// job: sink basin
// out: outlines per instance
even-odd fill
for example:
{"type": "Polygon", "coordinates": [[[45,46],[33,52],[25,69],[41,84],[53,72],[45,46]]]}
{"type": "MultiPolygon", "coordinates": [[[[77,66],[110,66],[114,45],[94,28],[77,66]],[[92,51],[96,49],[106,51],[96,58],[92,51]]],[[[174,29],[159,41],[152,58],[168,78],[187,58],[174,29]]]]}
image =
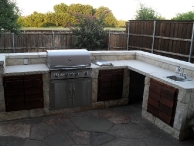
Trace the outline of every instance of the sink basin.
{"type": "Polygon", "coordinates": [[[187,79],[185,79],[182,77],[181,77],[175,75],[171,75],[173,76],[169,76],[165,77],[175,81],[182,81],[182,82],[186,80],[187,79]]]}

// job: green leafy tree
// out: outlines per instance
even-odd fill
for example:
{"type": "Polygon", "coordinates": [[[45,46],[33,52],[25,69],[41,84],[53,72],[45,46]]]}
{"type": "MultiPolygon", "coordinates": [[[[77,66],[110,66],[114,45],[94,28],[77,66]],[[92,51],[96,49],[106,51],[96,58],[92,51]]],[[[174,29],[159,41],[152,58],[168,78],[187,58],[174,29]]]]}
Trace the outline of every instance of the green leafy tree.
{"type": "Polygon", "coordinates": [[[194,12],[190,11],[189,12],[183,13],[178,13],[174,18],[173,16],[172,20],[194,20],[194,12]]]}
{"type": "Polygon", "coordinates": [[[104,29],[104,15],[102,15],[98,18],[94,16],[90,15],[86,15],[77,13],[78,14],[73,14],[76,18],[77,23],[69,26],[70,30],[72,31],[73,37],[74,42],[73,45],[75,48],[85,48],[89,50],[93,50],[102,49],[102,48],[104,44],[104,38],[106,34],[106,32],[104,29]]]}
{"type": "Polygon", "coordinates": [[[24,18],[26,19],[22,22],[24,22],[24,26],[29,27],[41,27],[44,23],[44,14],[40,13],[39,13],[35,11],[36,12],[32,12],[34,13],[30,15],[24,18]]]}
{"type": "Polygon", "coordinates": [[[136,20],[163,20],[166,19],[159,14],[153,9],[150,7],[148,7],[142,4],[140,4],[140,9],[136,11],[135,21],[136,20]]]}
{"type": "Polygon", "coordinates": [[[20,34],[20,26],[17,22],[17,20],[19,17],[20,13],[18,7],[17,8],[16,3],[10,0],[0,0],[0,37],[4,29],[5,30],[6,30],[16,34],[20,34]]]}
{"type": "Polygon", "coordinates": [[[116,18],[114,16],[110,9],[106,7],[101,6],[100,8],[99,6],[99,8],[95,10],[95,16],[99,18],[100,17],[105,13],[104,20],[105,26],[108,27],[116,27],[118,22],[116,18]]]}
{"type": "Polygon", "coordinates": [[[92,15],[94,11],[93,7],[90,5],[75,4],[72,4],[68,6],[67,11],[68,12],[72,13],[87,14],[92,15]]]}
{"type": "Polygon", "coordinates": [[[67,11],[68,5],[67,5],[63,3],[59,4],[58,4],[54,6],[54,12],[58,14],[59,13],[66,13],[67,11]]]}
{"type": "Polygon", "coordinates": [[[126,27],[126,23],[127,21],[122,20],[118,20],[117,27],[124,27],[125,28],[126,27]]]}

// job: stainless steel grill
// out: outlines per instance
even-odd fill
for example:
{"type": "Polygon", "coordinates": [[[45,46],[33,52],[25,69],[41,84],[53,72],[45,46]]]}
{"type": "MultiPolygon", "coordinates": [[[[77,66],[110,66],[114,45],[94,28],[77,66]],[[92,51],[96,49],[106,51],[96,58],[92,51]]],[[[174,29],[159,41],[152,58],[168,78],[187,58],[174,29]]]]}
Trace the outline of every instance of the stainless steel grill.
{"type": "Polygon", "coordinates": [[[73,50],[48,50],[47,53],[47,66],[49,67],[51,76],[50,87],[50,108],[53,109],[59,109],[69,107],[82,106],[86,106],[91,105],[91,92],[92,88],[91,79],[91,67],[90,54],[87,50],[83,49],[75,49],[73,50]]]}

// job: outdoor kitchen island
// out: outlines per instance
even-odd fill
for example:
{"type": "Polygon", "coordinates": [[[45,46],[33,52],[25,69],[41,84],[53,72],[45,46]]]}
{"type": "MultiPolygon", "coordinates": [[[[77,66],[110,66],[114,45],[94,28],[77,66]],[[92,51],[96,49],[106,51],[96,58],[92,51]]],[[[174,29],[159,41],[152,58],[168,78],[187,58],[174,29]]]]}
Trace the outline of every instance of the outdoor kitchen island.
{"type": "MultiPolygon", "coordinates": [[[[164,77],[166,76],[174,74],[175,67],[180,66],[185,69],[185,71],[190,78],[194,79],[194,67],[192,64],[177,60],[152,54],[139,51],[130,51],[106,52],[97,52],[93,51],[95,52],[90,52],[91,61],[96,60],[105,60],[109,61],[114,65],[111,67],[100,67],[94,64],[91,65],[92,69],[92,106],[70,108],[58,110],[49,110],[49,107],[45,107],[45,105],[49,106],[48,105],[49,101],[44,105],[44,108],[40,109],[25,110],[12,112],[5,112],[5,106],[1,105],[0,121],[3,121],[22,118],[26,118],[30,117],[51,115],[63,113],[68,113],[90,109],[106,108],[108,107],[115,106],[124,105],[128,104],[128,87],[130,83],[130,79],[128,75],[131,70],[138,72],[146,76],[145,80],[144,97],[143,96],[142,113],[143,117],[151,121],[151,122],[178,139],[182,139],[185,137],[187,137],[190,130],[188,123],[190,119],[194,117],[194,84],[193,80],[185,82],[177,82],[170,80],[164,77]],[[147,111],[147,105],[149,93],[150,78],[154,79],[161,82],[178,89],[179,93],[178,94],[177,103],[173,126],[170,126],[152,114],[147,111]],[[123,96],[119,99],[115,100],[103,101],[97,101],[98,74],[99,70],[116,69],[120,69],[124,69],[123,96]]],[[[1,79],[3,76],[27,74],[36,74],[36,67],[34,67],[34,71],[29,72],[21,71],[21,68],[29,65],[23,65],[23,60],[27,58],[29,63],[32,67],[35,64],[40,64],[45,65],[46,53],[24,53],[20,54],[5,54],[3,58],[1,55],[1,79]],[[12,73],[6,71],[13,67],[14,69],[12,73]],[[21,72],[17,73],[19,69],[21,72]],[[15,68],[19,67],[18,69],[15,68]]],[[[43,85],[44,101],[45,99],[49,100],[49,71],[41,73],[43,74],[43,85]]],[[[2,94],[1,99],[2,104],[4,100],[3,89],[3,85],[1,80],[0,89],[2,94]]]]}

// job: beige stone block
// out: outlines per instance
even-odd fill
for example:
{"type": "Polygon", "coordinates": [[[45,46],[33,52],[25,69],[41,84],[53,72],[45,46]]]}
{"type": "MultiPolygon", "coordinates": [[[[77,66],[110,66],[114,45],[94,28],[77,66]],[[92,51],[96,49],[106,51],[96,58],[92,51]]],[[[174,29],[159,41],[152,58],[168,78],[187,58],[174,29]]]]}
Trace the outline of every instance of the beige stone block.
{"type": "Polygon", "coordinates": [[[116,56],[117,60],[131,60],[133,57],[129,55],[118,55],[116,56]]]}
{"type": "Polygon", "coordinates": [[[38,117],[50,115],[50,112],[48,108],[41,108],[37,109],[31,109],[30,112],[30,117],[38,117]]]}
{"type": "Polygon", "coordinates": [[[97,102],[98,86],[98,79],[92,79],[92,102],[97,102]]]}
{"type": "Polygon", "coordinates": [[[124,68],[124,78],[129,77],[130,73],[129,75],[130,70],[126,68],[124,68]]]}
{"type": "Polygon", "coordinates": [[[180,132],[172,127],[168,125],[159,119],[157,117],[155,120],[155,125],[157,126],[164,131],[168,133],[177,139],[179,139],[179,136],[180,132]]]}
{"type": "Polygon", "coordinates": [[[108,101],[110,102],[110,107],[120,106],[123,105],[127,105],[129,100],[128,98],[120,98],[122,99],[112,100],[108,101]]]}
{"type": "Polygon", "coordinates": [[[30,59],[29,60],[29,64],[46,64],[46,58],[32,58],[30,59]]]}
{"type": "Polygon", "coordinates": [[[17,119],[28,118],[29,116],[29,110],[21,110],[23,111],[19,111],[5,112],[1,112],[0,115],[0,121],[14,120],[17,119]]]}
{"type": "Polygon", "coordinates": [[[144,110],[147,110],[148,97],[149,96],[145,96],[144,94],[143,98],[142,107],[144,110]]]}
{"type": "Polygon", "coordinates": [[[100,109],[105,108],[104,102],[102,101],[98,101],[100,102],[96,102],[92,103],[92,109],[100,109]]]}
{"type": "Polygon", "coordinates": [[[179,101],[183,103],[189,103],[191,98],[191,91],[183,89],[179,89],[178,99],[177,97],[178,101],[179,101]]]}
{"type": "Polygon", "coordinates": [[[5,101],[4,100],[0,100],[0,112],[4,112],[6,110],[5,105],[5,101]]]}
{"type": "Polygon", "coordinates": [[[150,85],[150,78],[149,77],[145,77],[144,84],[146,85],[150,85]]]}
{"type": "Polygon", "coordinates": [[[95,60],[95,57],[94,56],[90,56],[90,58],[91,62],[95,60]]]}
{"type": "Polygon", "coordinates": [[[67,114],[76,112],[81,111],[80,108],[81,107],[76,107],[74,108],[69,108],[54,110],[50,110],[50,115],[64,114],[67,114]]]}
{"type": "Polygon", "coordinates": [[[0,100],[4,100],[4,90],[3,85],[0,85],[0,100]]]}
{"type": "Polygon", "coordinates": [[[123,87],[123,91],[122,98],[128,98],[129,92],[129,77],[125,77],[127,78],[124,78],[123,87]]]}
{"type": "Polygon", "coordinates": [[[178,101],[177,103],[176,112],[175,114],[173,127],[174,127],[179,130],[185,130],[186,126],[186,122],[188,109],[188,104],[185,104],[178,101]]]}
{"type": "Polygon", "coordinates": [[[143,109],[142,110],[142,117],[143,117],[148,120],[152,123],[154,124],[155,122],[155,118],[156,120],[155,116],[154,116],[150,113],[143,109]]]}
{"type": "Polygon", "coordinates": [[[42,74],[42,80],[45,81],[50,81],[50,73],[46,73],[42,74]]]}
{"type": "Polygon", "coordinates": [[[117,60],[116,54],[115,56],[101,56],[101,59],[104,60],[110,61],[115,60],[117,60]]]}
{"type": "Polygon", "coordinates": [[[144,92],[145,94],[149,93],[149,85],[146,84],[144,87],[144,92]]]}
{"type": "MultiPolygon", "coordinates": [[[[3,78],[0,73],[0,86],[2,86],[3,84],[3,78]]],[[[0,88],[1,88],[2,87],[0,87],[0,88]]]]}
{"type": "Polygon", "coordinates": [[[143,61],[144,61],[144,57],[140,56],[141,55],[136,55],[136,60],[143,61]]]}
{"type": "Polygon", "coordinates": [[[192,91],[190,100],[189,105],[189,109],[190,109],[194,110],[194,91],[193,93],[192,91]]]}
{"type": "Polygon", "coordinates": [[[104,102],[105,108],[109,108],[110,106],[110,105],[109,101],[106,101],[104,102]]]}
{"type": "Polygon", "coordinates": [[[19,59],[14,58],[16,59],[8,58],[6,60],[6,64],[7,66],[18,65],[23,65],[23,59],[21,59],[17,58],[19,59]]]}
{"type": "Polygon", "coordinates": [[[187,119],[189,119],[189,120],[193,118],[194,118],[194,109],[189,109],[187,113],[187,119]]]}
{"type": "Polygon", "coordinates": [[[45,108],[49,107],[50,102],[49,95],[49,82],[44,81],[43,84],[43,96],[44,100],[43,98],[44,102],[44,106],[45,108]]]}
{"type": "Polygon", "coordinates": [[[81,108],[80,106],[80,111],[92,110],[92,106],[82,106],[81,108]]]}
{"type": "Polygon", "coordinates": [[[169,65],[167,63],[163,62],[162,64],[162,68],[167,69],[168,71],[169,66],[168,68],[169,65]]]}
{"type": "Polygon", "coordinates": [[[98,78],[99,70],[100,69],[95,69],[97,68],[93,69],[92,68],[92,73],[91,74],[92,78],[98,78]]]}

